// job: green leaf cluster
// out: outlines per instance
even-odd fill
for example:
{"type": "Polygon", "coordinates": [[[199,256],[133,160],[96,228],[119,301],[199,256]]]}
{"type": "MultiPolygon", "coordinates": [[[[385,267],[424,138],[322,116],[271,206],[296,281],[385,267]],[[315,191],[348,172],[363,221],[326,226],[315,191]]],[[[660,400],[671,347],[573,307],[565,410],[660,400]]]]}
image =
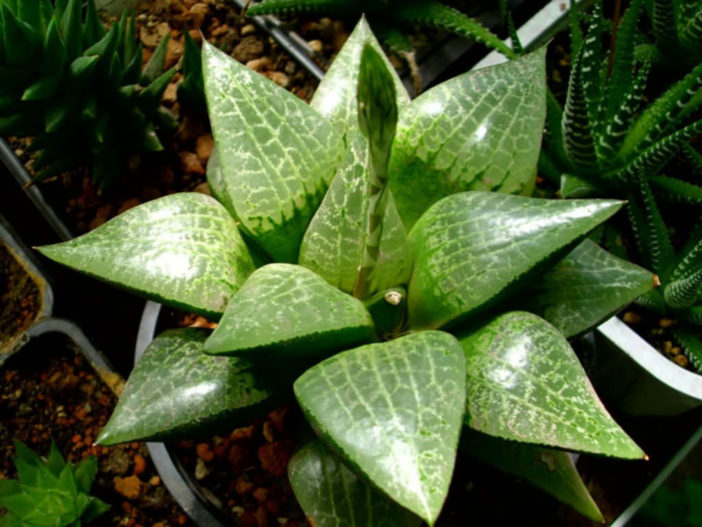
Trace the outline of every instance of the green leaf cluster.
{"type": "Polygon", "coordinates": [[[163,150],[160,137],[176,128],[175,117],[160,104],[161,96],[176,70],[163,71],[168,37],[163,39],[147,64],[142,69],[142,48],[137,43],[134,18],[126,14],[108,30],[104,29],[97,15],[94,0],[88,0],[84,11],[82,0],[57,1],[43,0],[22,1],[2,0],[0,6],[0,135],[33,136],[32,149],[41,151],[35,162],[40,180],[80,164],[90,165],[94,181],[104,188],[115,183],[125,159],[133,153],[163,150]]]}
{"type": "Polygon", "coordinates": [[[0,516],[0,526],[7,527],[79,527],[90,522],[108,510],[110,506],[96,498],[89,495],[90,488],[97,472],[97,459],[91,456],[74,465],[65,461],[53,441],[46,462],[20,441],[14,442],[17,455],[13,460],[18,472],[18,480],[0,480],[0,508],[6,509],[6,514],[0,516]]]}
{"type": "Polygon", "coordinates": [[[546,109],[544,51],[445,82],[411,102],[363,18],[333,63],[309,105],[207,44],[202,51],[205,87],[217,150],[207,170],[213,197],[189,193],[171,195],[134,208],[78,239],[39,249],[54,260],[160,301],[220,319],[215,330],[175,330],[156,337],[136,366],[111,419],[97,440],[102,444],[183,436],[203,427],[225,426],[294,396],[319,440],[300,450],[290,466],[291,480],[300,502],[317,525],[407,525],[436,522],[447,493],[461,436],[474,435],[475,455],[489,460],[504,454],[516,460],[512,470],[595,520],[602,518],[562,448],[632,459],[645,455],[607,414],[566,338],[587,330],[653,287],[653,274],[612,256],[584,237],[623,206],[616,200],[550,200],[527,197],[532,189],[546,109]],[[537,455],[558,467],[555,471],[527,461],[537,455]]]}
{"type": "Polygon", "coordinates": [[[563,197],[608,196],[625,197],[628,192],[635,191],[640,177],[649,178],[659,194],[669,201],[702,205],[702,188],[698,183],[659,175],[669,161],[678,155],[695,170],[695,165],[699,168],[702,157],[689,142],[702,133],[699,110],[702,106],[702,58],[698,52],[688,54],[693,61],[685,76],[653,100],[644,105],[650,94],[646,91],[652,68],[652,59],[635,51],[640,31],[639,19],[643,0],[633,0],[619,21],[615,44],[605,51],[602,45],[604,35],[611,31],[612,22],[603,18],[601,6],[598,2],[587,20],[587,30],[583,33],[579,21],[580,15],[574,9],[571,29],[572,65],[565,105],[562,109],[554,97],[550,95],[545,147],[540,160],[540,171],[560,184],[563,197]]]}
{"type": "Polygon", "coordinates": [[[702,3],[698,0],[648,0],[645,5],[651,24],[654,42],[638,45],[637,54],[652,56],[663,70],[683,70],[694,65],[702,43],[702,3]]]}

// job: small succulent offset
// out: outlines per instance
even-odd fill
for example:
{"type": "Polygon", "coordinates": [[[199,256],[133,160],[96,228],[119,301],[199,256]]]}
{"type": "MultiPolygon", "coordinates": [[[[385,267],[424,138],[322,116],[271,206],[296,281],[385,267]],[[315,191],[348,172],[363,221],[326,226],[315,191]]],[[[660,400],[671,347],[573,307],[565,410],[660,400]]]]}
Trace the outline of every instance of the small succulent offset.
{"type": "Polygon", "coordinates": [[[676,154],[684,155],[692,163],[702,163],[701,156],[690,144],[690,140],[702,132],[702,121],[697,113],[702,106],[702,61],[699,53],[695,53],[695,65],[688,74],[642,110],[651,63],[636,61],[634,49],[638,33],[637,26],[643,0],[633,0],[622,18],[617,31],[615,51],[603,54],[601,42],[606,23],[603,18],[600,2],[595,5],[584,40],[577,24],[573,24],[571,35],[573,62],[564,112],[550,96],[546,140],[539,167],[542,173],[560,184],[563,197],[604,196],[623,197],[638,186],[638,177],[648,177],[662,198],[669,200],[702,204],[702,187],[681,179],[657,175],[676,154]]]}
{"type": "Polygon", "coordinates": [[[14,441],[17,456],[14,461],[18,474],[19,480],[0,480],[0,509],[4,508],[7,512],[0,516],[0,527],[79,527],[90,522],[108,510],[110,506],[96,498],[89,495],[90,488],[97,472],[97,459],[91,456],[74,465],[65,461],[53,441],[48,458],[44,461],[21,442],[14,441]]]}
{"type": "Polygon", "coordinates": [[[544,49],[499,66],[454,77],[411,102],[363,18],[329,69],[309,105],[207,44],[202,51],[205,88],[217,149],[207,168],[213,197],[191,193],[174,194],[136,207],[78,239],[39,249],[54,260],[162,302],[219,320],[216,330],[192,329],[167,330],[152,342],[133,371],[114,414],[97,440],[101,444],[186,437],[233,425],[294,396],[319,439],[302,447],[290,462],[289,475],[298,500],[316,525],[417,525],[420,518],[434,525],[448,492],[460,438],[461,451],[523,477],[595,520],[602,518],[565,449],[636,459],[645,455],[605,412],[566,338],[588,329],[653,287],[653,274],[610,255],[583,237],[623,206],[617,200],[549,200],[526,197],[533,187],[546,107],[544,49]]]}
{"type": "Polygon", "coordinates": [[[639,192],[632,196],[628,210],[631,223],[639,251],[644,263],[658,275],[662,287],[651,291],[641,297],[637,302],[660,316],[672,316],[678,321],[670,330],[692,365],[698,372],[702,373],[702,222],[698,222],[693,228],[686,242],[677,255],[647,180],[641,179],[639,192]]]}
{"type": "Polygon", "coordinates": [[[174,73],[173,69],[163,72],[166,47],[165,38],[142,70],[142,50],[135,37],[135,18],[125,15],[106,32],[99,20],[93,0],[88,0],[84,18],[82,0],[35,0],[31,1],[5,0],[0,3],[0,78],[0,135],[33,136],[32,149],[41,151],[36,161],[39,180],[82,164],[90,165],[94,182],[106,187],[117,181],[120,168],[130,154],[162,150],[159,135],[175,129],[175,118],[160,103],[162,94],[174,73]]]}

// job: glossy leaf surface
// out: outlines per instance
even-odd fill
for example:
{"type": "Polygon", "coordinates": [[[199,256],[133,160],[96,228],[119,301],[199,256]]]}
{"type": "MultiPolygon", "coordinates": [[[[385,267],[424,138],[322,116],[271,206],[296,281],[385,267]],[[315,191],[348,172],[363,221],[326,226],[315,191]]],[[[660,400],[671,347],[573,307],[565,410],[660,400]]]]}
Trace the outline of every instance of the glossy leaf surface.
{"type": "Polygon", "coordinates": [[[440,512],[452,475],[458,439],[464,414],[465,372],[461,349],[454,337],[446,333],[432,331],[416,333],[380,344],[371,344],[340,353],[307,370],[294,384],[295,394],[308,420],[325,442],[357,472],[402,506],[412,511],[432,525],[440,512]]]}
{"type": "Polygon", "coordinates": [[[38,248],[43,254],[58,262],[114,284],[128,288],[149,298],[177,307],[212,316],[219,316],[224,310],[232,294],[238,289],[253,270],[253,263],[234,221],[224,208],[211,197],[195,193],[179,193],[160,198],[133,208],[84,235],[66,242],[38,248]]]}
{"type": "Polygon", "coordinates": [[[537,314],[548,321],[567,337],[574,336],[594,327],[614,314],[641,295],[653,289],[654,285],[654,275],[645,269],[612,255],[590,240],[585,240],[579,246],[536,281],[533,293],[525,296],[529,298],[528,310],[537,314]]]}
{"type": "Polygon", "coordinates": [[[625,458],[644,458],[644,453],[619,427],[610,416],[600,401],[570,345],[555,328],[535,315],[524,312],[510,312],[496,318],[480,329],[460,339],[466,358],[467,384],[467,424],[475,430],[504,439],[625,458]]]}
{"type": "Polygon", "coordinates": [[[406,227],[410,228],[433,203],[448,195],[467,190],[496,190],[509,193],[530,193],[533,186],[546,112],[544,49],[495,67],[467,73],[449,80],[419,96],[400,116],[390,166],[390,183],[400,214],[406,227]]]}
{"type": "Polygon", "coordinates": [[[251,418],[261,411],[261,405],[271,396],[271,392],[248,369],[250,364],[241,358],[219,357],[204,354],[203,345],[210,332],[202,329],[180,329],[163,332],[149,345],[132,372],[112,416],[98,437],[97,442],[106,446],[129,441],[158,440],[173,438],[189,438],[190,434],[223,425],[227,426],[239,419],[251,418]]]}
{"type": "Polygon", "coordinates": [[[236,216],[245,228],[276,261],[296,262],[301,240],[308,223],[319,204],[343,156],[343,139],[323,117],[294,95],[206,43],[203,47],[203,69],[209,112],[225,185],[236,216]]]}
{"type": "Polygon", "coordinates": [[[288,465],[289,480],[296,497],[306,514],[316,527],[419,527],[420,519],[396,504],[358,477],[349,469],[318,440],[313,440],[294,454],[288,465]]]}
{"type": "Polygon", "coordinates": [[[508,441],[465,429],[461,438],[461,451],[500,470],[520,477],[565,503],[593,521],[603,522],[604,518],[595,502],[590,495],[577,470],[572,455],[562,451],[530,444],[508,441]]]}
{"type": "Polygon", "coordinates": [[[427,211],[417,223],[410,234],[414,257],[414,268],[409,289],[409,305],[410,325],[415,328],[436,328],[484,308],[509,293],[508,288],[519,284],[519,279],[577,240],[617,211],[623,203],[611,200],[573,200],[567,201],[532,198],[490,192],[465,192],[445,198],[427,211]]]}
{"type": "Polygon", "coordinates": [[[255,271],[230,302],[222,319],[204,347],[208,353],[232,353],[255,350],[262,354],[279,353],[289,358],[301,358],[365,343],[375,339],[372,318],[361,301],[335,288],[313,272],[301,266],[286,264],[269,264],[255,271]]]}

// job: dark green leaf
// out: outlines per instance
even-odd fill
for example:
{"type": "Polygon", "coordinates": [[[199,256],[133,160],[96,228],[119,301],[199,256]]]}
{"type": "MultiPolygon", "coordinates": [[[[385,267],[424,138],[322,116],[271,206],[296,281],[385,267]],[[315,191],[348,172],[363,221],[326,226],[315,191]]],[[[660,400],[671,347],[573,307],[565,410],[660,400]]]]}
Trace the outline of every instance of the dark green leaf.
{"type": "Polygon", "coordinates": [[[253,269],[253,264],[234,221],[220,204],[208,196],[194,193],[181,193],[164,197],[141,205],[130,210],[89,233],[64,243],[38,248],[43,254],[63,264],[169,304],[213,316],[223,313],[231,296],[244,282],[253,269]]]}
{"type": "Polygon", "coordinates": [[[496,318],[486,325],[460,339],[466,356],[467,386],[467,424],[474,429],[500,438],[561,448],[634,459],[643,458],[645,454],[617,425],[600,402],[575,354],[566,340],[556,329],[535,315],[524,312],[510,312],[496,318]]]}
{"type": "Polygon", "coordinates": [[[104,445],[140,440],[162,440],[168,438],[189,438],[193,433],[224,426],[230,427],[239,419],[253,418],[272,393],[249,370],[249,362],[236,358],[211,356],[204,353],[203,345],[210,332],[205,330],[191,329],[167,330],[152,342],[134,368],[111,418],[98,437],[97,442],[104,445]]]}
{"type": "Polygon", "coordinates": [[[347,464],[401,505],[415,513],[433,525],[443,505],[453,470],[457,444],[464,412],[465,373],[461,349],[454,337],[446,333],[432,331],[416,333],[380,344],[371,344],[340,353],[311,368],[296,381],[294,387],[297,398],[306,416],[317,432],[334,451],[339,453],[347,464]]]}
{"type": "Polygon", "coordinates": [[[408,293],[410,325],[414,328],[435,328],[449,323],[461,321],[471,313],[488,308],[514,290],[529,273],[570,247],[592,229],[612,215],[622,206],[622,202],[610,200],[560,200],[529,198],[489,192],[465,192],[448,197],[436,204],[421,217],[410,234],[414,255],[414,267],[408,293]]]}

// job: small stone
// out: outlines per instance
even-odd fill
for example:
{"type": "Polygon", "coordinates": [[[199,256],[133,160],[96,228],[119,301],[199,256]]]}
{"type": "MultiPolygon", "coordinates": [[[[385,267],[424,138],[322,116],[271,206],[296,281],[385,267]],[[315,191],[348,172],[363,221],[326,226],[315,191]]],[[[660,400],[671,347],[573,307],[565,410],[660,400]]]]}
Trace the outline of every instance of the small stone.
{"type": "Polygon", "coordinates": [[[264,438],[270,443],[272,443],[275,439],[273,431],[273,427],[271,423],[269,421],[265,421],[263,425],[263,430],[262,430],[264,438]]]}
{"type": "Polygon", "coordinates": [[[249,449],[239,444],[234,443],[230,447],[228,453],[228,459],[233,472],[242,472],[254,466],[255,464],[255,457],[249,449]]]}
{"type": "Polygon", "coordinates": [[[639,314],[634,312],[629,311],[623,314],[623,321],[628,324],[637,324],[641,322],[642,318],[643,317],[639,314]]]}
{"type": "Polygon", "coordinates": [[[196,44],[200,45],[202,41],[202,34],[199,30],[193,29],[187,32],[189,33],[189,34],[196,44]]]}
{"type": "Polygon", "coordinates": [[[132,475],[124,478],[117,476],[113,477],[114,487],[115,491],[128,499],[132,499],[136,498],[140,495],[142,482],[137,476],[132,475]]]}
{"type": "Polygon", "coordinates": [[[118,210],[118,214],[120,214],[140,204],[142,200],[138,200],[140,199],[135,197],[134,198],[130,198],[123,202],[119,208],[118,210]]]}
{"type": "Polygon", "coordinates": [[[270,66],[270,59],[266,56],[262,57],[251,60],[246,63],[246,67],[247,67],[259,73],[268,70],[270,66]]]}
{"type": "MultiPolygon", "coordinates": [[[[193,189],[193,192],[200,193],[205,195],[212,196],[211,191],[211,190],[208,183],[204,182],[199,184],[193,189]]],[[[197,321],[193,324],[198,324],[199,322],[197,321]]]]}
{"type": "Polygon", "coordinates": [[[664,328],[664,329],[670,327],[675,324],[675,321],[669,318],[663,318],[659,320],[659,327],[664,328]]]}
{"type": "Polygon", "coordinates": [[[105,204],[98,209],[94,217],[90,223],[90,229],[92,230],[98,227],[103,224],[111,217],[113,210],[113,206],[110,204],[105,204]]]}
{"type": "Polygon", "coordinates": [[[297,70],[297,66],[295,62],[291,60],[287,61],[284,67],[284,72],[289,75],[293,75],[297,70]]]}
{"type": "Polygon", "coordinates": [[[292,452],[294,446],[292,440],[282,440],[277,442],[262,445],[258,450],[258,457],[263,469],[269,472],[275,476],[281,477],[285,474],[289,458],[292,452]]]}
{"type": "Polygon", "coordinates": [[[194,28],[199,29],[203,24],[207,14],[209,12],[209,8],[206,3],[198,2],[191,7],[188,11],[188,16],[190,19],[194,28]]]}
{"type": "Polygon", "coordinates": [[[673,356],[675,356],[680,355],[681,351],[681,348],[679,347],[672,347],[670,351],[670,355],[673,356]]]}
{"type": "Polygon", "coordinates": [[[210,447],[209,443],[200,443],[196,445],[196,451],[199,458],[206,462],[211,462],[214,458],[214,453],[210,447]]]}
{"type": "Polygon", "coordinates": [[[205,478],[209,474],[209,470],[202,459],[198,457],[196,464],[194,473],[196,480],[201,480],[205,478]]]}
{"type": "Polygon", "coordinates": [[[104,465],[99,468],[103,472],[119,475],[123,475],[128,472],[130,464],[130,458],[128,453],[122,448],[113,448],[110,452],[104,465]]]}
{"type": "Polygon", "coordinates": [[[141,475],[146,469],[146,462],[144,458],[139,454],[134,455],[134,461],[133,474],[137,476],[141,475]]]}
{"type": "Polygon", "coordinates": [[[235,490],[238,494],[242,495],[246,495],[251,493],[254,487],[254,484],[240,476],[237,480],[235,486],[235,490]]]}
{"type": "Polygon", "coordinates": [[[210,35],[213,37],[220,37],[227,34],[231,32],[232,30],[228,25],[224,24],[215,28],[210,31],[210,35]]]}
{"type": "Polygon", "coordinates": [[[663,350],[665,354],[670,353],[671,349],[672,349],[673,345],[671,341],[665,341],[663,345],[663,350]]]}
{"type": "Polygon", "coordinates": [[[179,156],[180,157],[181,167],[184,173],[197,176],[205,176],[205,170],[202,164],[195,153],[185,151],[187,152],[181,152],[179,156]]]}
{"type": "Polygon", "coordinates": [[[252,495],[255,500],[260,504],[264,503],[267,499],[268,495],[268,490],[262,487],[258,487],[253,491],[252,495]]]}
{"type": "Polygon", "coordinates": [[[673,361],[679,365],[680,366],[685,368],[689,366],[689,361],[685,355],[681,354],[678,355],[674,357],[673,356],[673,361]]]}
{"type": "Polygon", "coordinates": [[[149,484],[152,486],[156,486],[159,485],[161,481],[159,476],[154,476],[149,480],[149,484]]]}
{"type": "Polygon", "coordinates": [[[236,46],[232,52],[232,57],[240,62],[245,64],[250,61],[261,56],[264,52],[265,49],[264,42],[255,35],[251,35],[243,38],[240,43],[236,46]]]}
{"type": "Polygon", "coordinates": [[[166,88],[162,96],[162,102],[165,106],[172,107],[177,101],[177,84],[171,81],[166,88]]]}
{"type": "Polygon", "coordinates": [[[290,80],[288,76],[282,72],[276,71],[269,71],[262,74],[283,88],[287,88],[290,84],[290,80]]]}
{"type": "Polygon", "coordinates": [[[241,29],[241,36],[244,37],[252,34],[256,32],[256,28],[254,24],[245,24],[241,29]]]}
{"type": "Polygon", "coordinates": [[[212,134],[206,134],[197,138],[196,143],[196,152],[197,156],[201,163],[206,164],[209,159],[214,148],[214,140],[212,134]]]}
{"type": "Polygon", "coordinates": [[[250,425],[246,427],[241,427],[234,430],[232,432],[230,435],[230,440],[235,441],[246,439],[250,439],[254,437],[256,432],[256,428],[255,425],[250,425]]]}
{"type": "Polygon", "coordinates": [[[316,40],[310,40],[308,43],[309,47],[315,52],[320,54],[323,50],[323,43],[319,40],[314,39],[316,40]]]}

